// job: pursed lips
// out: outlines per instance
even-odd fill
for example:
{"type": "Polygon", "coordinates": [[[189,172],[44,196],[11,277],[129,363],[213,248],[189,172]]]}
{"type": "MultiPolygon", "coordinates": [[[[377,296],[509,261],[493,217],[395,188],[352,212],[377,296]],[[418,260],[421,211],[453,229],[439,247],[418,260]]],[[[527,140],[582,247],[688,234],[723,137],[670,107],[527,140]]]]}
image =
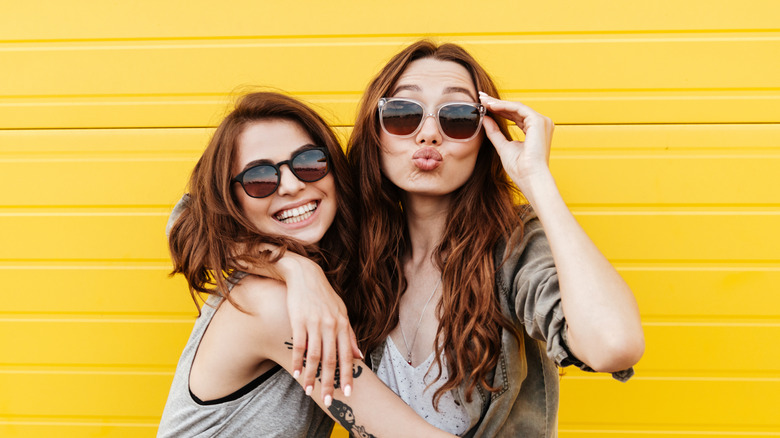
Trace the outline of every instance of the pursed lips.
{"type": "Polygon", "coordinates": [[[442,163],[442,155],[434,147],[425,147],[417,150],[412,156],[412,160],[417,168],[424,171],[434,170],[442,163]]]}

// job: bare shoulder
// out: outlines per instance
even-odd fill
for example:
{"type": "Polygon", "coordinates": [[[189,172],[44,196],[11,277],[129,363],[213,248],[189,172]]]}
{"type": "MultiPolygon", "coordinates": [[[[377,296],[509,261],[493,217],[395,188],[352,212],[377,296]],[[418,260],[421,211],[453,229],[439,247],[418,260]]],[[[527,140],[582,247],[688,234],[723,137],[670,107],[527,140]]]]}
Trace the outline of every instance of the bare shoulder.
{"type": "Polygon", "coordinates": [[[283,284],[262,277],[246,276],[231,290],[231,298],[235,305],[226,300],[222,301],[208,325],[199,345],[190,375],[190,389],[203,400],[210,400],[224,396],[237,390],[272,367],[273,363],[285,358],[280,354],[286,351],[284,342],[290,337],[291,330],[287,318],[285,288],[283,284]]]}
{"type": "Polygon", "coordinates": [[[267,278],[253,275],[248,275],[231,289],[231,298],[238,307],[234,306],[225,300],[222,305],[227,307],[227,312],[233,314],[238,318],[251,323],[251,330],[266,334],[275,332],[279,330],[283,331],[290,326],[287,310],[287,304],[286,285],[282,282],[267,278]]]}

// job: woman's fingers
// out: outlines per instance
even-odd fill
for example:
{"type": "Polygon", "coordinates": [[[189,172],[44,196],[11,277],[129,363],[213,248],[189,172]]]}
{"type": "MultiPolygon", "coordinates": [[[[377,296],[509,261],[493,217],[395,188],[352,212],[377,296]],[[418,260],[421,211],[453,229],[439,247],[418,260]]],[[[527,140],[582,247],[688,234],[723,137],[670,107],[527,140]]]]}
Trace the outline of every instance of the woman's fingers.
{"type": "MultiPolygon", "coordinates": [[[[352,389],[352,365],[353,357],[351,345],[352,341],[350,334],[351,330],[348,329],[344,330],[339,330],[338,337],[338,350],[339,364],[336,371],[335,382],[335,387],[340,387],[345,395],[350,396],[352,389]]],[[[349,328],[348,321],[343,328],[349,328]]]]}
{"type": "Polygon", "coordinates": [[[548,135],[551,135],[554,125],[551,119],[535,111],[531,108],[519,102],[507,101],[496,99],[484,93],[480,92],[480,97],[481,101],[491,113],[512,121],[526,134],[532,129],[536,128],[548,135]]]}
{"type": "Polygon", "coordinates": [[[484,93],[480,92],[479,96],[482,104],[492,113],[512,121],[517,124],[520,128],[524,130],[525,118],[537,114],[537,113],[527,106],[518,102],[505,101],[494,98],[484,93]]]}
{"type": "Polygon", "coordinates": [[[334,378],[336,371],[338,360],[337,361],[336,338],[333,336],[335,323],[330,319],[326,319],[322,321],[322,344],[321,367],[317,374],[321,382],[321,395],[325,405],[330,406],[334,389],[334,378]]]}
{"type": "Polygon", "coordinates": [[[354,331],[350,324],[348,327],[351,342],[352,350],[352,354],[353,358],[360,358],[361,360],[365,360],[365,358],[359,347],[354,331]]]}
{"type": "Polygon", "coordinates": [[[302,322],[300,323],[293,323],[292,328],[293,335],[292,344],[292,358],[293,376],[297,381],[303,370],[303,366],[304,356],[306,351],[307,333],[306,329],[302,322]]]}
{"type": "Polygon", "coordinates": [[[502,151],[510,142],[510,140],[506,138],[499,128],[495,121],[489,116],[485,116],[483,120],[483,125],[486,134],[488,138],[494,146],[499,153],[500,156],[502,151]]]}
{"type": "Polygon", "coordinates": [[[302,385],[304,388],[307,395],[311,396],[316,378],[320,367],[322,341],[318,330],[310,330],[308,332],[308,341],[304,367],[302,385]]]}

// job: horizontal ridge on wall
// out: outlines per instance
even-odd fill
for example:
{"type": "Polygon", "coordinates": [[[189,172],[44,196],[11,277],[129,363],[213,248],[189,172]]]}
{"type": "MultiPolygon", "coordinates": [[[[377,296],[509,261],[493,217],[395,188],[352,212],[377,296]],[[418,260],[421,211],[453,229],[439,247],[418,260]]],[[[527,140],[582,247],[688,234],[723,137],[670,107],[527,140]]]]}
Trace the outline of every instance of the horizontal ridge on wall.
{"type": "MultiPolygon", "coordinates": [[[[214,126],[231,96],[260,86],[284,90],[315,103],[335,125],[351,125],[360,93],[381,64],[410,40],[401,38],[344,39],[340,40],[233,40],[0,44],[0,62],[16,67],[0,71],[0,128],[157,127],[214,126]],[[337,59],[332,74],[310,74],[337,59]]],[[[564,35],[465,37],[460,42],[485,65],[509,98],[522,100],[561,123],[712,123],[727,122],[764,123],[780,121],[780,60],[767,60],[767,54],[780,52],[780,32],[759,32],[740,34],[664,34],[586,35],[575,38],[564,35]]]]}

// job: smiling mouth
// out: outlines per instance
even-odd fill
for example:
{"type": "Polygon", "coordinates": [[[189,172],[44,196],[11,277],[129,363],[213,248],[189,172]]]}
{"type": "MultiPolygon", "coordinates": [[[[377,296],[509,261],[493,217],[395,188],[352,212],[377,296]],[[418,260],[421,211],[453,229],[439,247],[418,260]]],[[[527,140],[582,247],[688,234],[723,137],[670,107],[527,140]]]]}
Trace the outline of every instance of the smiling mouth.
{"type": "Polygon", "coordinates": [[[298,207],[280,211],[274,215],[275,219],[285,224],[294,224],[305,220],[312,216],[318,205],[318,201],[314,201],[298,207]]]}

